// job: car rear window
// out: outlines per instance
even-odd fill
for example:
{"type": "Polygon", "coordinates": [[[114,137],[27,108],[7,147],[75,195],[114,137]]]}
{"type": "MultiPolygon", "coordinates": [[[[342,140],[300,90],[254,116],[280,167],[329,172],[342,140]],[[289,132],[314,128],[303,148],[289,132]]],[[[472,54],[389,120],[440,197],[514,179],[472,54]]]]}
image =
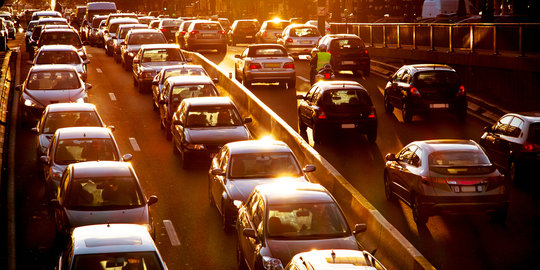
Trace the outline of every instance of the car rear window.
{"type": "Polygon", "coordinates": [[[290,31],[290,36],[293,37],[315,37],[320,36],[319,32],[316,28],[308,27],[300,27],[296,28],[292,28],[290,31]]]}
{"type": "Polygon", "coordinates": [[[442,174],[456,175],[473,174],[482,174],[491,172],[495,169],[486,155],[480,151],[463,150],[461,151],[438,151],[431,154],[428,156],[430,170],[442,174]]]}
{"type": "Polygon", "coordinates": [[[218,23],[197,23],[194,27],[195,30],[222,30],[221,25],[218,23]]]}
{"type": "Polygon", "coordinates": [[[173,26],[179,27],[182,22],[181,20],[164,20],[162,24],[165,27],[175,27],[173,26]]]}
{"type": "Polygon", "coordinates": [[[163,81],[167,80],[169,77],[178,76],[191,76],[193,75],[198,76],[196,75],[204,76],[208,76],[206,72],[203,68],[180,68],[182,69],[177,69],[165,71],[163,81]]]}
{"type": "Polygon", "coordinates": [[[41,34],[40,41],[41,45],[50,45],[59,44],[68,45],[72,45],[76,47],[81,47],[81,44],[79,36],[75,33],[71,32],[64,32],[46,33],[48,32],[41,34]]]}
{"type": "Polygon", "coordinates": [[[332,40],[330,46],[330,50],[340,50],[357,49],[361,49],[365,48],[364,44],[362,40],[358,38],[349,38],[345,39],[338,39],[332,40]]]}
{"type": "Polygon", "coordinates": [[[528,136],[527,141],[531,143],[540,144],[540,123],[534,123],[530,125],[529,130],[529,134],[528,136]]]}
{"type": "Polygon", "coordinates": [[[328,106],[328,105],[332,106],[349,105],[360,105],[369,106],[372,104],[371,100],[369,96],[366,92],[361,90],[341,89],[331,90],[324,92],[322,100],[322,104],[328,106]]]}
{"type": "Polygon", "coordinates": [[[249,56],[253,57],[278,56],[287,56],[287,53],[284,49],[280,48],[256,48],[258,49],[250,50],[249,56]]]}
{"type": "Polygon", "coordinates": [[[179,49],[167,48],[165,49],[148,49],[144,50],[142,57],[142,61],[143,63],[154,62],[177,61],[184,61],[183,57],[179,49]]]}
{"type": "Polygon", "coordinates": [[[266,29],[270,29],[283,30],[287,25],[288,27],[289,22],[268,22],[266,26],[266,29]]]}
{"type": "Polygon", "coordinates": [[[258,22],[254,21],[239,21],[237,25],[237,28],[258,28],[258,22]]]}
{"type": "Polygon", "coordinates": [[[138,45],[144,44],[163,43],[167,43],[162,33],[141,33],[141,34],[131,35],[130,39],[129,40],[129,44],[138,45]]]}
{"type": "Polygon", "coordinates": [[[444,85],[453,85],[459,83],[459,78],[456,72],[446,71],[423,71],[425,72],[420,72],[415,75],[416,77],[415,81],[418,86],[423,86],[444,85]]]}

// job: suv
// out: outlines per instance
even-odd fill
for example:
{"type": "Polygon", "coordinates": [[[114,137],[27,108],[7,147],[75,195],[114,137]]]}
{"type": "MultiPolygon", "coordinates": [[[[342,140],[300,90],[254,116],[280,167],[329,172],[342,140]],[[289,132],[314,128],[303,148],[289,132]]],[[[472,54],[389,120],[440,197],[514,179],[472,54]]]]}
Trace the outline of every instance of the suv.
{"type": "MultiPolygon", "coordinates": [[[[338,72],[344,70],[351,70],[354,75],[358,75],[360,70],[365,77],[370,76],[370,59],[369,54],[361,38],[352,34],[333,34],[322,37],[317,46],[311,52],[312,57],[313,59],[318,52],[327,52],[331,53],[331,58],[330,63],[334,72],[338,72]]],[[[312,70],[310,74],[316,74],[312,70]]],[[[315,65],[310,68],[315,68],[315,65]]]]}
{"type": "Polygon", "coordinates": [[[313,139],[316,143],[322,141],[322,135],[330,131],[359,131],[366,134],[369,142],[375,142],[377,135],[377,120],[376,111],[367,90],[359,83],[352,81],[320,81],[313,86],[305,96],[299,94],[296,98],[301,99],[298,109],[298,114],[299,130],[301,134],[306,134],[307,126],[313,130],[313,139]]]}
{"type": "Polygon", "coordinates": [[[536,166],[540,166],[540,112],[525,112],[521,113],[510,113],[501,117],[493,126],[484,128],[484,133],[481,137],[479,143],[486,151],[495,165],[506,173],[507,179],[517,185],[521,184],[525,177],[533,175],[533,171],[536,166]]]}
{"type": "Polygon", "coordinates": [[[217,49],[221,53],[226,53],[227,49],[227,33],[223,29],[220,23],[211,21],[201,20],[196,20],[191,23],[186,34],[184,36],[185,44],[187,49],[192,51],[198,49],[217,49]]]}
{"type": "Polygon", "coordinates": [[[252,43],[256,41],[255,35],[258,31],[260,27],[258,20],[254,19],[245,19],[241,20],[235,20],[232,25],[228,33],[229,44],[235,47],[237,43],[252,43]]]}
{"type": "Polygon", "coordinates": [[[386,112],[392,113],[395,107],[401,108],[403,120],[405,122],[411,122],[414,114],[430,111],[439,110],[448,110],[456,114],[458,120],[464,121],[467,114],[467,96],[458,74],[454,69],[447,65],[439,64],[419,64],[415,65],[406,65],[402,67],[388,79],[384,92],[384,106],[386,112]]]}

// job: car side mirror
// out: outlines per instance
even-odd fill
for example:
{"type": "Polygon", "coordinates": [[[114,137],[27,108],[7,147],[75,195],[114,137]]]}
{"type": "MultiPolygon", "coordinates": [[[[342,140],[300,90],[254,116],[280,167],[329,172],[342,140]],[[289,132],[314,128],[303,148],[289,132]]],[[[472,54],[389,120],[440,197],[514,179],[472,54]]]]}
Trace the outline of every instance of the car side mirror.
{"type": "Polygon", "coordinates": [[[156,203],[157,201],[158,203],[158,197],[155,195],[151,195],[148,199],[147,203],[148,205],[149,206],[156,203]]]}
{"type": "Polygon", "coordinates": [[[233,58],[237,58],[240,59],[241,57],[242,56],[237,54],[233,56],[235,57],[233,58]]]}
{"type": "Polygon", "coordinates": [[[256,231],[254,229],[250,228],[244,228],[242,232],[243,235],[250,238],[255,239],[257,239],[256,231]]]}
{"type": "Polygon", "coordinates": [[[52,208],[60,208],[61,206],[58,200],[59,199],[51,199],[49,202],[49,206],[52,208]]]}
{"type": "Polygon", "coordinates": [[[361,224],[356,224],[354,230],[353,229],[353,234],[357,234],[363,232],[365,232],[367,229],[367,225],[364,223],[359,223],[361,224]]]}
{"type": "Polygon", "coordinates": [[[112,131],[115,131],[115,126],[111,125],[106,127],[108,128],[108,129],[112,131]]]}
{"type": "Polygon", "coordinates": [[[89,90],[93,87],[92,84],[88,83],[85,83],[85,86],[86,90],[89,90]]]}
{"type": "Polygon", "coordinates": [[[211,174],[214,175],[225,175],[225,171],[224,173],[223,169],[219,168],[215,168],[211,170],[211,174]]]}
{"type": "Polygon", "coordinates": [[[252,118],[250,117],[245,117],[244,120],[244,124],[251,123],[252,122],[252,118]]]}
{"type": "Polygon", "coordinates": [[[122,156],[122,160],[126,162],[129,161],[131,161],[133,157],[132,156],[131,154],[126,154],[122,156]]]}
{"type": "Polygon", "coordinates": [[[88,63],[89,65],[90,61],[89,59],[85,59],[84,61],[83,59],[83,64],[87,65],[88,63]]]}
{"type": "Polygon", "coordinates": [[[296,99],[300,99],[304,100],[305,98],[305,96],[303,95],[296,95],[296,99]]]}
{"type": "Polygon", "coordinates": [[[303,168],[303,172],[312,172],[316,170],[316,167],[313,165],[307,165],[303,168]]]}
{"type": "Polygon", "coordinates": [[[50,164],[50,161],[48,157],[46,156],[41,156],[39,159],[41,163],[48,165],[50,164]]]}
{"type": "Polygon", "coordinates": [[[212,82],[216,84],[217,83],[219,83],[219,79],[217,78],[212,78],[212,82]]]}
{"type": "Polygon", "coordinates": [[[388,153],[385,157],[386,160],[389,161],[396,161],[396,157],[395,154],[391,153],[388,153]]]}

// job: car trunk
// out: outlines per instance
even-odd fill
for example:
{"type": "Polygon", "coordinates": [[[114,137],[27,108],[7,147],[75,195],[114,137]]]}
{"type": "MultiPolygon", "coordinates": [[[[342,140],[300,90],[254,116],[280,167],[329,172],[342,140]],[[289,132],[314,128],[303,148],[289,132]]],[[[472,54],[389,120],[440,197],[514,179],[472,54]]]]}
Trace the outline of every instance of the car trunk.
{"type": "Polygon", "coordinates": [[[324,95],[320,103],[323,110],[329,120],[359,120],[368,118],[372,111],[372,104],[368,95],[362,90],[338,89],[340,90],[335,90],[325,91],[324,95]]]}
{"type": "Polygon", "coordinates": [[[447,102],[455,98],[459,90],[460,85],[459,80],[455,72],[442,71],[424,71],[416,74],[414,79],[413,84],[419,91],[423,99],[429,102],[447,102]]]}

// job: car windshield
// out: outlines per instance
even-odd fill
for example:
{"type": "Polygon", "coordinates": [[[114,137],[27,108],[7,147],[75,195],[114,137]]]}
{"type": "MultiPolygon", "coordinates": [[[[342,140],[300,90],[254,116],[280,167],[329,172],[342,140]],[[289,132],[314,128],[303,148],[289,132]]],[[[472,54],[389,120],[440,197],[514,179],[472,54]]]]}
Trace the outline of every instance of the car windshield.
{"type": "Polygon", "coordinates": [[[350,38],[346,39],[337,39],[332,41],[330,46],[330,50],[339,50],[358,49],[362,49],[365,47],[363,42],[361,39],[357,38],[350,38]]]}
{"type": "Polygon", "coordinates": [[[76,89],[81,87],[80,79],[75,71],[39,71],[37,72],[33,72],[29,75],[28,80],[26,87],[29,90],[61,90],[76,89]]]}
{"type": "Polygon", "coordinates": [[[103,208],[126,207],[140,206],[144,205],[143,197],[133,177],[115,176],[109,176],[105,177],[87,177],[73,178],[70,183],[66,194],[66,206],[71,209],[92,208],[98,207],[103,208]]]}
{"type": "Polygon", "coordinates": [[[169,77],[180,76],[191,76],[196,75],[207,76],[207,74],[205,70],[201,67],[197,67],[195,68],[182,68],[170,70],[168,70],[164,72],[163,81],[166,81],[169,77]]]}
{"type": "Polygon", "coordinates": [[[167,43],[162,33],[145,33],[141,34],[131,35],[129,40],[128,43],[131,44],[135,45],[150,44],[157,43],[155,44],[163,43],[167,43]]]}
{"type": "Polygon", "coordinates": [[[258,48],[251,50],[250,51],[249,56],[252,57],[266,57],[287,56],[287,52],[282,48],[276,48],[268,47],[266,48],[258,48]]]}
{"type": "MultiPolygon", "coordinates": [[[[126,252],[122,253],[114,253],[92,254],[75,255],[73,263],[73,269],[135,269],[158,270],[162,270],[163,268],[155,252],[126,252]]],[[[109,245],[135,245],[138,244],[131,241],[124,243],[116,239],[112,239],[106,243],[109,245]]]]}
{"type": "Polygon", "coordinates": [[[258,22],[254,21],[239,21],[237,25],[237,28],[244,29],[258,29],[258,22]]]}
{"type": "Polygon", "coordinates": [[[179,61],[184,61],[183,55],[182,55],[180,50],[175,48],[167,48],[165,49],[145,49],[142,56],[142,63],[156,62],[179,61]]]}
{"type": "Polygon", "coordinates": [[[273,205],[268,205],[268,212],[266,224],[266,230],[269,238],[307,239],[312,239],[338,237],[346,236],[349,232],[348,226],[341,212],[335,203],[296,203],[292,202],[287,204],[273,205]]]}
{"type": "Polygon", "coordinates": [[[80,64],[81,60],[76,51],[43,51],[38,54],[36,61],[36,64],[80,64]]]}
{"type": "Polygon", "coordinates": [[[234,107],[226,106],[201,107],[197,106],[191,108],[188,114],[187,121],[187,127],[214,127],[233,126],[237,126],[242,125],[241,119],[238,113],[234,107]]]}
{"type": "Polygon", "coordinates": [[[164,20],[162,24],[162,26],[167,27],[179,27],[182,22],[181,20],[164,20]]]}
{"type": "Polygon", "coordinates": [[[488,173],[494,170],[494,169],[488,157],[484,153],[479,150],[478,151],[468,150],[455,150],[451,151],[438,151],[430,154],[428,159],[429,159],[430,170],[442,174],[456,175],[471,174],[479,174],[488,173]]]}
{"type": "Polygon", "coordinates": [[[218,23],[196,23],[194,27],[195,30],[222,30],[222,28],[220,24],[218,23]]]}
{"type": "Polygon", "coordinates": [[[292,28],[290,32],[290,36],[293,37],[316,37],[320,36],[319,32],[316,28],[308,27],[300,27],[296,28],[292,28]]]}
{"type": "Polygon", "coordinates": [[[96,112],[94,111],[86,111],[82,112],[74,111],[65,111],[61,112],[49,112],[44,120],[42,132],[43,133],[53,134],[58,128],[70,127],[85,126],[94,126],[98,127],[103,125],[102,124],[96,112]]]}
{"type": "Polygon", "coordinates": [[[201,84],[199,85],[174,85],[172,91],[171,96],[171,100],[173,104],[180,104],[181,101],[186,98],[197,97],[202,97],[219,96],[217,89],[213,85],[209,84],[201,84]]]}
{"type": "Polygon", "coordinates": [[[296,160],[292,154],[288,152],[266,152],[264,153],[260,153],[238,154],[232,155],[230,166],[230,178],[234,179],[251,178],[266,178],[289,177],[298,177],[302,176],[302,172],[300,169],[296,160]]]}
{"type": "Polygon", "coordinates": [[[43,45],[52,45],[56,44],[65,45],[72,45],[76,47],[81,47],[82,45],[79,37],[77,33],[71,32],[61,32],[47,33],[48,32],[41,34],[40,40],[40,44],[43,45]]]}
{"type": "Polygon", "coordinates": [[[365,91],[361,90],[339,89],[333,90],[325,91],[322,99],[322,105],[328,105],[332,106],[333,105],[337,106],[350,105],[361,105],[366,106],[371,105],[371,101],[368,95],[365,91]]]}
{"type": "Polygon", "coordinates": [[[425,71],[417,73],[416,78],[416,84],[419,86],[427,86],[448,85],[455,85],[459,83],[459,79],[456,72],[446,71],[425,71]]]}
{"type": "Polygon", "coordinates": [[[116,146],[111,138],[82,138],[80,139],[62,139],[58,141],[54,155],[54,162],[59,165],[66,165],[77,162],[92,161],[104,160],[107,161],[119,161],[119,158],[116,146]]]}

